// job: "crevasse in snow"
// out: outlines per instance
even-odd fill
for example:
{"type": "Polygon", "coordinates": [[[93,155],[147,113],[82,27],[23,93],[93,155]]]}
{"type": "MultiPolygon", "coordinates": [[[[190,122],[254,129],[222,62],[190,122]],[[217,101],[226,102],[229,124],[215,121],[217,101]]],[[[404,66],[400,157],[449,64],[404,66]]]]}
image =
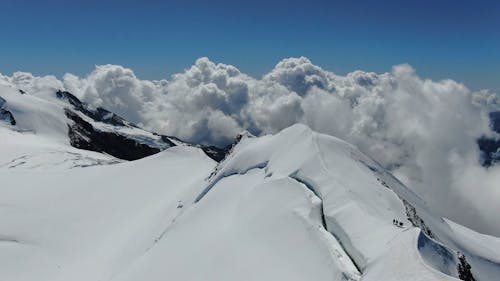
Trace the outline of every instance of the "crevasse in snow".
{"type": "Polygon", "coordinates": [[[67,124],[62,105],[56,101],[7,90],[0,92],[15,116],[19,116],[19,125],[0,124],[0,280],[171,280],[457,280],[458,255],[464,255],[476,280],[497,280],[500,275],[500,238],[480,234],[431,213],[422,199],[402,184],[374,161],[349,144],[337,138],[316,133],[303,125],[295,125],[277,134],[258,137],[243,135],[222,162],[216,163],[199,148],[180,143],[154,155],[133,161],[123,161],[109,155],[71,147],[67,137],[67,124]]]}

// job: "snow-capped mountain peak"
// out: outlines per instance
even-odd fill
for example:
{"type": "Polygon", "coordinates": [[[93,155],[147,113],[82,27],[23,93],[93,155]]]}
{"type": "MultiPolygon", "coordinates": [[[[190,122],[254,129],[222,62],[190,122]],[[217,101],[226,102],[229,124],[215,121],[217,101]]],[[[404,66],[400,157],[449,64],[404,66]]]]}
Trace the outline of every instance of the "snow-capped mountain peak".
{"type": "Polygon", "coordinates": [[[227,149],[187,144],[177,139],[148,132],[105,109],[90,107],[68,92],[56,91],[37,94],[22,93],[13,88],[1,88],[0,151],[0,280],[166,280],[383,280],[497,280],[500,273],[500,238],[480,234],[433,213],[421,197],[403,184],[375,161],[347,142],[331,136],[318,133],[301,124],[291,126],[274,135],[254,136],[244,132],[238,135],[233,145],[227,149]]]}
{"type": "MultiPolygon", "coordinates": [[[[157,134],[145,130],[117,115],[101,107],[94,107],[81,101],[77,97],[66,91],[49,91],[32,95],[23,91],[18,91],[11,87],[1,86],[0,114],[3,125],[17,131],[39,135],[82,149],[105,153],[120,159],[129,160],[136,160],[159,152],[175,145],[191,145],[175,138],[157,134]]],[[[212,146],[199,146],[211,157],[217,160],[224,156],[225,150],[212,146]]]]}

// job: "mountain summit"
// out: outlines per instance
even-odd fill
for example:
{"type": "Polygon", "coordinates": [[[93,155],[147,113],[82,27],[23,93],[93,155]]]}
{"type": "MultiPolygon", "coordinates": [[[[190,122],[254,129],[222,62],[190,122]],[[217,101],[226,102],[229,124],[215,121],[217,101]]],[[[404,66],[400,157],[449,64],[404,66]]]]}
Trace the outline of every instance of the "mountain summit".
{"type": "Polygon", "coordinates": [[[0,280],[7,280],[195,280],[458,280],[497,280],[500,275],[500,238],[480,234],[432,212],[423,199],[399,181],[379,164],[352,145],[332,136],[316,133],[304,125],[294,125],[274,135],[255,136],[242,132],[230,148],[224,149],[188,144],[175,138],[151,133],[102,108],[92,108],[67,92],[46,92],[35,96],[12,89],[4,89],[0,101],[0,210],[0,280]]]}

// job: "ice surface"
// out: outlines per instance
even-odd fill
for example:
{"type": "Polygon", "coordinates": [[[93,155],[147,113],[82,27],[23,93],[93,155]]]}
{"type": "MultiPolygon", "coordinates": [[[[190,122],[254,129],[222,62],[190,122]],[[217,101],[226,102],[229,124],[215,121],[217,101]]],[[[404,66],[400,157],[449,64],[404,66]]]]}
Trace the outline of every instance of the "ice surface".
{"type": "MultiPolygon", "coordinates": [[[[477,281],[497,280],[500,275],[500,238],[480,234],[430,212],[424,200],[403,185],[374,161],[349,144],[333,137],[316,133],[303,125],[295,125],[277,134],[259,137],[244,135],[225,160],[217,164],[196,147],[177,145],[150,157],[128,162],[104,154],[72,148],[67,141],[67,120],[61,119],[64,101],[51,100],[52,95],[21,95],[13,89],[2,89],[3,107],[12,111],[20,125],[0,124],[0,280],[32,281],[95,280],[337,280],[456,280],[457,253],[465,254],[477,281]],[[427,235],[413,224],[426,229],[427,235]]],[[[150,141],[156,136],[137,129],[93,122],[96,128],[127,134],[150,141]]]]}

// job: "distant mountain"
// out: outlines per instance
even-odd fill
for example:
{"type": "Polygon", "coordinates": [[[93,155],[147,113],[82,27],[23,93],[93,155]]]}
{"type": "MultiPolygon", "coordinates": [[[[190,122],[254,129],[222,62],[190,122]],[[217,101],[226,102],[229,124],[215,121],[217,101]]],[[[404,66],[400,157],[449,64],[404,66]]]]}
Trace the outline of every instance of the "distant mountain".
{"type": "MultiPolygon", "coordinates": [[[[171,147],[178,145],[191,145],[176,138],[149,132],[128,121],[114,113],[100,107],[93,107],[83,102],[67,91],[55,91],[52,96],[50,92],[40,104],[41,108],[48,102],[62,110],[65,115],[58,118],[68,124],[67,136],[71,145],[76,148],[105,153],[124,160],[135,160],[152,155],[171,147]]],[[[16,114],[24,114],[22,102],[28,102],[35,106],[39,100],[20,90],[17,97],[11,93],[8,98],[10,102],[0,96],[0,119],[16,128],[16,114]],[[18,109],[15,105],[9,106],[12,102],[20,107],[18,109]],[[8,107],[13,107],[9,112],[8,107]],[[15,115],[10,111],[16,111],[15,115]]],[[[220,148],[212,146],[197,145],[210,157],[217,161],[222,160],[228,148],[220,148]]],[[[50,126],[50,124],[43,124],[43,126],[50,126]]],[[[17,125],[22,127],[22,123],[17,125]]]]}
{"type": "MultiPolygon", "coordinates": [[[[491,166],[500,163],[500,139],[496,139],[492,138],[483,137],[478,140],[478,144],[482,154],[481,156],[483,166],[491,166]]],[[[500,134],[500,110],[495,112],[491,112],[490,115],[491,128],[496,132],[500,134]]]]}

